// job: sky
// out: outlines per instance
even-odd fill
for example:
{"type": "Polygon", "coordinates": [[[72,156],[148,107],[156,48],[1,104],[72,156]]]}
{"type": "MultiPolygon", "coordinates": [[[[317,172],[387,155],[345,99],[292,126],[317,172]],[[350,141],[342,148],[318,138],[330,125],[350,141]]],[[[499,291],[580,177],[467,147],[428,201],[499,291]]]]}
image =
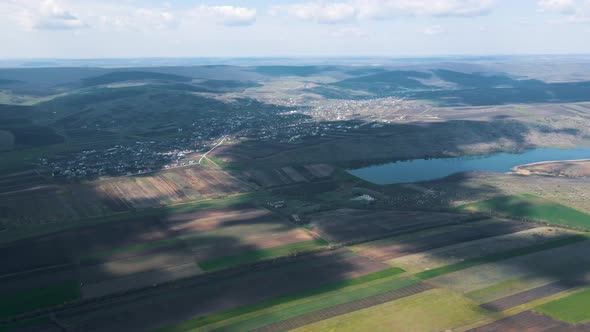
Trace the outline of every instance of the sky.
{"type": "Polygon", "coordinates": [[[515,54],[590,54],[590,0],[295,0],[272,1],[250,0],[199,1],[194,0],[0,0],[0,59],[32,58],[73,58],[194,57],[277,57],[318,56],[333,57],[372,56],[508,55],[515,54]]]}

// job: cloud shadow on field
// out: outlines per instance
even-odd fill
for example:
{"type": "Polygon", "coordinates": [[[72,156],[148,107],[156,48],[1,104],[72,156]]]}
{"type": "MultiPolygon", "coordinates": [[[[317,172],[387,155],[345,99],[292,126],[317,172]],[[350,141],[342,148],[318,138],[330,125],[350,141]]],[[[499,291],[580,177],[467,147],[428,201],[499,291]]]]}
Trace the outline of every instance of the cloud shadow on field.
{"type": "MultiPolygon", "coordinates": [[[[95,287],[85,295],[105,296],[105,302],[92,300],[55,312],[57,319],[77,329],[86,331],[141,330],[178,322],[318,286],[331,282],[384,269],[386,265],[361,257],[352,257],[344,250],[294,258],[286,262],[248,267],[197,276],[196,257],[222,257],[224,252],[238,253],[251,251],[260,248],[251,242],[245,241],[240,227],[247,222],[253,227],[266,227],[274,223],[273,219],[253,218],[245,220],[228,220],[212,226],[194,225],[202,234],[190,240],[184,239],[189,222],[209,218],[200,214],[211,210],[181,211],[160,208],[157,213],[141,215],[129,211],[129,217],[94,225],[70,229],[5,244],[0,250],[4,263],[2,274],[17,273],[13,276],[2,277],[2,292],[48,285],[69,278],[83,282],[82,289],[95,287]],[[236,232],[209,232],[217,227],[235,228],[236,232]],[[136,287],[142,289],[119,294],[123,290],[136,287]],[[38,268],[46,269],[34,274],[25,272],[38,268]],[[117,285],[107,283],[113,280],[122,281],[117,285]]],[[[240,178],[242,169],[257,169],[266,171],[286,166],[325,163],[347,167],[379,162],[418,158],[453,156],[474,152],[489,153],[500,149],[496,143],[502,142],[502,149],[520,150],[533,147],[526,136],[533,130],[547,134],[580,135],[576,129],[561,129],[535,128],[513,121],[494,120],[490,122],[476,121],[455,121],[412,124],[388,124],[381,128],[371,129],[354,122],[330,122],[330,127],[359,125],[359,129],[341,133],[331,132],[324,138],[313,138],[298,144],[270,144],[252,141],[225,146],[214,155],[239,167],[227,171],[240,178]]],[[[551,278],[581,278],[588,273],[588,264],[575,264],[576,255],[562,261],[577,265],[575,270],[564,276],[561,265],[550,265],[552,260],[540,263],[525,256],[518,258],[518,264],[508,261],[504,263],[525,271],[527,275],[551,278]]],[[[431,209],[438,205],[442,211],[447,207],[443,197],[437,202],[416,204],[425,194],[410,188],[383,187],[383,192],[392,199],[392,207],[419,210],[431,209]]],[[[501,192],[493,186],[472,187],[467,179],[475,175],[461,174],[447,179],[475,196],[493,196],[501,192]]],[[[292,226],[283,220],[268,230],[269,234],[288,232],[292,226]]],[[[133,203],[137,206],[148,206],[167,197],[154,197],[143,203],[139,198],[133,203]]],[[[524,246],[536,243],[524,237],[520,243],[524,246]]],[[[257,204],[245,203],[239,208],[258,208],[257,204]]],[[[104,198],[97,192],[89,199],[99,201],[104,198]]],[[[217,208],[221,215],[231,209],[217,208]]]]}
{"type": "Polygon", "coordinates": [[[387,266],[361,258],[355,258],[345,251],[334,252],[289,258],[284,262],[265,263],[204,274],[200,274],[197,261],[256,250],[265,242],[277,236],[295,234],[297,228],[279,216],[261,210],[256,202],[229,207],[190,210],[181,212],[163,209],[151,215],[134,216],[131,212],[128,218],[65,230],[4,244],[0,250],[0,256],[4,263],[0,277],[2,294],[12,294],[42,287],[49,287],[65,280],[75,280],[81,283],[82,301],[53,311],[55,319],[66,326],[85,331],[111,331],[115,330],[138,331],[178,322],[318,286],[334,281],[381,270],[387,266]],[[259,230],[261,234],[245,234],[259,230]],[[233,216],[224,219],[224,214],[233,216]]]}

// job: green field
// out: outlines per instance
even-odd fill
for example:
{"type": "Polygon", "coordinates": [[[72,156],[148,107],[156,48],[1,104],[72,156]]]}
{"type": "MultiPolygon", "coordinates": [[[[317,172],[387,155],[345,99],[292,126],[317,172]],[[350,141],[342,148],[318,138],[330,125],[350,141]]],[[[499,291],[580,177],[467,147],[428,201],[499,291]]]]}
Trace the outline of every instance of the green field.
{"type": "Polygon", "coordinates": [[[572,227],[590,230],[590,215],[575,209],[556,203],[544,198],[528,194],[523,194],[519,195],[504,196],[460,206],[459,210],[470,212],[477,212],[497,214],[522,219],[537,220],[572,227]]]}
{"type": "Polygon", "coordinates": [[[419,282],[416,278],[400,278],[378,283],[373,283],[359,287],[350,287],[338,291],[286,303],[253,313],[241,316],[204,327],[203,330],[226,331],[242,331],[255,329],[291,318],[296,317],[341,304],[363,299],[413,285],[419,282]]]}
{"type": "Polygon", "coordinates": [[[464,294],[467,297],[479,303],[487,302],[505,296],[531,288],[531,281],[524,279],[511,279],[493,285],[472,291],[464,294]]]}
{"type": "Polygon", "coordinates": [[[532,115],[535,113],[527,109],[521,108],[515,108],[513,111],[518,114],[525,115],[532,115]]]}
{"type": "Polygon", "coordinates": [[[13,148],[14,142],[14,135],[9,131],[4,130],[0,130],[0,151],[9,150],[13,148]]]}
{"type": "Polygon", "coordinates": [[[332,292],[336,293],[346,288],[360,285],[374,281],[398,275],[406,271],[399,268],[391,268],[359,277],[335,282],[319,287],[264,301],[256,304],[244,306],[202,317],[198,317],[175,325],[158,330],[158,332],[175,332],[188,331],[231,319],[240,316],[264,310],[278,305],[332,292]]]}
{"type": "Polygon", "coordinates": [[[549,242],[517,249],[501,252],[478,258],[462,261],[458,263],[424,271],[416,274],[415,276],[421,279],[429,279],[446,274],[463,270],[479,265],[497,262],[503,260],[526,255],[545,250],[552,249],[588,240],[588,237],[583,235],[577,235],[566,238],[555,240],[549,242]]]}
{"type": "Polygon", "coordinates": [[[442,289],[434,289],[420,294],[368,308],[301,327],[294,331],[441,331],[474,323],[488,317],[488,312],[473,302],[453,292],[442,289]]]}
{"type": "Polygon", "coordinates": [[[535,308],[535,309],[553,317],[570,323],[580,323],[590,321],[590,312],[589,308],[590,302],[590,289],[585,290],[571,295],[542,305],[535,308]]]}
{"type": "Polygon", "coordinates": [[[10,317],[31,311],[54,306],[55,306],[80,299],[81,293],[78,281],[68,281],[63,283],[41,288],[28,290],[15,293],[8,295],[3,295],[0,301],[0,318],[10,317]]]}
{"type": "Polygon", "coordinates": [[[329,244],[323,239],[317,239],[311,241],[292,243],[267,249],[253,250],[238,255],[222,257],[221,258],[203,261],[198,263],[199,267],[205,271],[209,271],[216,270],[248,264],[261,260],[293,255],[303,252],[315,250],[322,248],[329,244]]]}
{"type": "Polygon", "coordinates": [[[5,325],[0,324],[0,332],[19,331],[17,330],[27,329],[32,330],[33,327],[50,323],[52,321],[48,317],[44,316],[33,319],[15,322],[4,324],[5,325]]]}

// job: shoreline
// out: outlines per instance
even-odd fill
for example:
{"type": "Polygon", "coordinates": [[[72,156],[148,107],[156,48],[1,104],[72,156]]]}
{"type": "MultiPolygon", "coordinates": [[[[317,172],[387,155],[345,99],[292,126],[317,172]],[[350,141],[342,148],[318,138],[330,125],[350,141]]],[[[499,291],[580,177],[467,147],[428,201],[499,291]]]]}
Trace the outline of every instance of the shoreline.
{"type": "Polygon", "coordinates": [[[531,166],[537,166],[549,164],[553,164],[577,162],[590,162],[590,158],[585,159],[580,159],[562,160],[546,161],[524,164],[515,166],[511,168],[513,174],[528,175],[535,174],[542,175],[561,176],[556,174],[546,172],[530,170],[524,168],[531,166]]]}

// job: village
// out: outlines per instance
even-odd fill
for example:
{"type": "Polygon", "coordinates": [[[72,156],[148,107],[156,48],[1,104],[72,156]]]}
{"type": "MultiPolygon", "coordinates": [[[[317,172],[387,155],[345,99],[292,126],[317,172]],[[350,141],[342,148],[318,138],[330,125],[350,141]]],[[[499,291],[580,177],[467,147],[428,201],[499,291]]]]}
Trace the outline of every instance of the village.
{"type": "Polygon", "coordinates": [[[140,140],[128,141],[55,157],[51,159],[43,158],[39,160],[40,169],[56,178],[75,179],[142,174],[164,169],[187,166],[197,163],[198,157],[216,144],[226,135],[235,142],[243,139],[295,144],[300,143],[307,139],[318,139],[335,135],[340,135],[367,125],[376,128],[393,121],[402,121],[406,117],[400,111],[411,112],[416,111],[401,99],[391,98],[370,100],[349,100],[336,102],[325,105],[301,106],[295,110],[260,112],[246,112],[227,118],[216,117],[199,119],[186,126],[175,128],[175,135],[156,137],[149,140],[140,140]]]}

